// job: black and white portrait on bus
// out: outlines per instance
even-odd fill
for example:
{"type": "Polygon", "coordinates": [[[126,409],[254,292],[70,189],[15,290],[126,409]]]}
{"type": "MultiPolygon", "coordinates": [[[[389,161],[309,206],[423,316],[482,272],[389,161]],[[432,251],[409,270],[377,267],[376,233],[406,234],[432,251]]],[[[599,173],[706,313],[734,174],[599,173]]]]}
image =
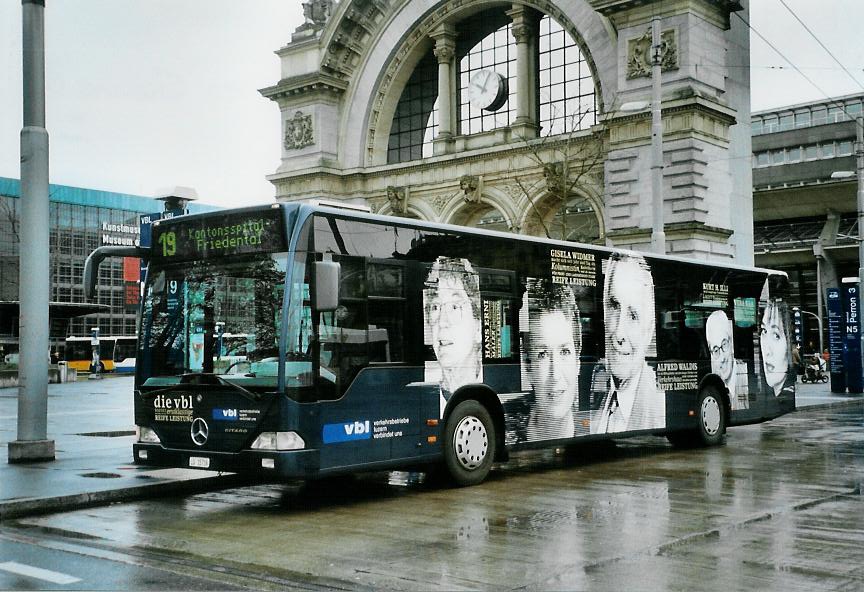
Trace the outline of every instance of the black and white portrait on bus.
{"type": "Polygon", "coordinates": [[[706,339],[711,361],[712,372],[716,374],[722,379],[728,390],[732,410],[748,409],[749,405],[749,385],[746,362],[734,358],[733,325],[726,312],[721,310],[716,310],[709,315],[706,321],[706,339]]]}
{"type": "Polygon", "coordinates": [[[655,337],[656,330],[654,286],[651,271],[645,259],[637,254],[615,253],[607,260],[603,293],[605,336],[605,359],[599,364],[592,378],[592,393],[598,393],[602,401],[592,414],[590,428],[594,434],[661,428],[665,427],[665,392],[658,387],[655,373],[645,360],[650,352],[656,352],[655,337]]]}
{"type": "Polygon", "coordinates": [[[531,441],[568,438],[575,436],[581,424],[578,413],[579,395],[580,358],[582,347],[580,314],[572,288],[568,285],[552,284],[550,280],[529,278],[524,296],[521,316],[523,388],[528,393],[526,399],[528,414],[524,432],[519,439],[531,441]]]}
{"type": "Polygon", "coordinates": [[[425,343],[432,346],[436,361],[426,363],[425,378],[426,382],[439,382],[441,389],[441,412],[450,396],[463,385],[482,382],[482,346],[481,306],[479,277],[468,260],[463,258],[438,257],[432,266],[425,283],[424,302],[425,343]]]}
{"type": "Polygon", "coordinates": [[[760,354],[762,362],[762,376],[769,391],[775,396],[779,396],[785,392],[792,392],[794,389],[795,373],[790,371],[791,365],[790,333],[785,307],[776,299],[772,298],[767,300],[762,311],[760,323],[760,354]]]}

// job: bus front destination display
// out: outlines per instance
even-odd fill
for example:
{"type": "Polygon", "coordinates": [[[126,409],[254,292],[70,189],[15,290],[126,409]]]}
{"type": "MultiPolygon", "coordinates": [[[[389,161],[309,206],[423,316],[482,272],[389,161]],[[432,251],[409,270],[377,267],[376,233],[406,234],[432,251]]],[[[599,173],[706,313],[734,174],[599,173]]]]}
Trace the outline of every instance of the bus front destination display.
{"type": "Polygon", "coordinates": [[[162,220],[154,225],[153,235],[154,256],[178,260],[205,259],[216,256],[238,255],[251,253],[280,250],[284,248],[284,237],[283,224],[280,209],[260,210],[243,215],[218,214],[212,217],[204,217],[194,218],[180,228],[167,226],[162,220]]]}

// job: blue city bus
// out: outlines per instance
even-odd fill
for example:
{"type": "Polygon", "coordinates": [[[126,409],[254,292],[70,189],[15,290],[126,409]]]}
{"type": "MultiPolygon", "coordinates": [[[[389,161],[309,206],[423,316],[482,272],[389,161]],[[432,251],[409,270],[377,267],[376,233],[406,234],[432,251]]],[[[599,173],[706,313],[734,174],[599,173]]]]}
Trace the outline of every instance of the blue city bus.
{"type": "Polygon", "coordinates": [[[138,256],[147,260],[135,372],[135,464],[245,473],[265,479],[308,478],[371,470],[441,466],[458,486],[482,482],[493,464],[517,450],[647,434],[662,436],[681,446],[721,444],[727,427],[766,421],[796,408],[786,274],[763,269],[711,263],[378,215],[336,205],[281,203],[271,205],[183,216],[154,222],[152,248],[102,247],[92,253],[85,267],[85,291],[92,293],[99,263],[107,256],[138,256]],[[225,335],[244,335],[244,347],[225,357],[225,335]]]}

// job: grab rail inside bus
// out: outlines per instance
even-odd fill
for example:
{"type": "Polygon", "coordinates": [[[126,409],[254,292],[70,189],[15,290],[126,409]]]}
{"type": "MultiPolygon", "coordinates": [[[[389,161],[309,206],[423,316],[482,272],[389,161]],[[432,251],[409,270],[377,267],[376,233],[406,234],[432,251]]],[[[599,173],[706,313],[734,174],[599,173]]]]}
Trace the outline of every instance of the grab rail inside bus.
{"type": "Polygon", "coordinates": [[[149,249],[144,247],[124,246],[102,246],[94,250],[86,259],[84,268],[83,281],[84,296],[86,301],[92,301],[95,295],[95,287],[98,276],[98,269],[104,259],[108,257],[134,257],[146,259],[149,258],[149,249]]]}

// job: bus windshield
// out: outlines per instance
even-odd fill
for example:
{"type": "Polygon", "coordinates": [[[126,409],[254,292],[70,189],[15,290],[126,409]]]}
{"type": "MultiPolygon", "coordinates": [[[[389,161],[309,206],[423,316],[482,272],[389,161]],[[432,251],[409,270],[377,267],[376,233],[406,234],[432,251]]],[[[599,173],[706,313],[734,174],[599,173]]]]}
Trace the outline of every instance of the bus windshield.
{"type": "Polygon", "coordinates": [[[183,374],[194,373],[233,375],[240,377],[264,377],[256,384],[275,388],[277,382],[278,344],[287,260],[286,253],[263,253],[236,258],[215,258],[154,267],[149,271],[145,291],[138,356],[139,378],[142,382],[176,383],[183,374]],[[238,335],[244,336],[243,348],[235,347],[238,335]]]}

